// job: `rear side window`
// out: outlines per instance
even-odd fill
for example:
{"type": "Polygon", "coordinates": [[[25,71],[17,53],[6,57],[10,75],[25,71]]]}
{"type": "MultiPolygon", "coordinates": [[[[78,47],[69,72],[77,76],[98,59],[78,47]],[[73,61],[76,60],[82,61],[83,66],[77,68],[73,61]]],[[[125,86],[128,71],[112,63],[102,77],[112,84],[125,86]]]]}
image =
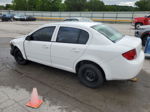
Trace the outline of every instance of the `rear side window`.
{"type": "Polygon", "coordinates": [[[89,38],[89,33],[83,30],[81,30],[80,35],[78,42],[80,44],[86,44],[89,38]]]}
{"type": "Polygon", "coordinates": [[[39,30],[32,34],[31,38],[33,38],[30,40],[39,41],[51,41],[52,36],[55,29],[55,26],[51,26],[53,27],[46,27],[39,30]]]}
{"type": "Polygon", "coordinates": [[[66,43],[71,43],[82,44],[86,44],[89,38],[89,36],[88,32],[85,31],[80,29],[68,27],[60,27],[57,38],[56,42],[57,40],[57,42],[66,43]]]}

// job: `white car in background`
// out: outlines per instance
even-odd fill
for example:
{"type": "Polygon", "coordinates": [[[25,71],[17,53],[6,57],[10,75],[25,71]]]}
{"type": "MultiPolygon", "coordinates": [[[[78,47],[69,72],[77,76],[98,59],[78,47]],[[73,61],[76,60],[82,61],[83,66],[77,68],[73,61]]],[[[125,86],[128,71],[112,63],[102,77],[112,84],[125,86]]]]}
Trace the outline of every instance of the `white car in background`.
{"type": "Polygon", "coordinates": [[[68,21],[76,22],[74,21],[79,22],[92,22],[94,21],[88,18],[76,17],[70,17],[72,18],[68,18],[63,21],[70,22],[68,21]]]}
{"type": "Polygon", "coordinates": [[[13,19],[17,21],[24,20],[24,21],[28,18],[24,15],[18,14],[19,15],[15,15],[13,19]]]}
{"type": "Polygon", "coordinates": [[[27,64],[28,60],[57,68],[75,73],[77,73],[80,81],[86,86],[92,88],[96,88],[103,84],[104,80],[125,80],[130,79],[134,77],[139,73],[142,68],[144,60],[144,55],[141,44],[141,39],[128,36],[124,35],[112,28],[101,23],[91,22],[60,22],[58,23],[47,24],[28,34],[20,37],[20,38],[12,40],[10,43],[11,45],[11,53],[14,57],[17,62],[22,65],[27,64]]]}

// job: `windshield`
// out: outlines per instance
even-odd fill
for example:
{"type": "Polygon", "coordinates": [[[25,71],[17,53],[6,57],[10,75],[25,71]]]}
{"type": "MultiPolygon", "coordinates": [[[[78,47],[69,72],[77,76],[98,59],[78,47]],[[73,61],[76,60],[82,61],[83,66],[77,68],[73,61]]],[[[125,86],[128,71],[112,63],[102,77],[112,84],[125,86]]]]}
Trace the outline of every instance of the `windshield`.
{"type": "Polygon", "coordinates": [[[101,25],[96,25],[91,27],[94,29],[105,36],[113,42],[115,42],[123,38],[124,35],[113,28],[109,26],[103,24],[99,24],[101,25]]]}

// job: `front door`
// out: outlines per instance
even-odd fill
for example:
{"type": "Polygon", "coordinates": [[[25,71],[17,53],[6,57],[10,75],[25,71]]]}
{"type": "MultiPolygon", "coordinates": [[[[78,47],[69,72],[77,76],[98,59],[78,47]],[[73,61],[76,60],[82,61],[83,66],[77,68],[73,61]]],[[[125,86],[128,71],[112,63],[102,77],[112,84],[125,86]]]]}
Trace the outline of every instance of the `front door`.
{"type": "Polygon", "coordinates": [[[46,27],[39,30],[34,33],[26,39],[24,44],[25,48],[26,55],[28,60],[34,61],[40,63],[44,64],[49,65],[51,64],[50,51],[51,53],[50,49],[51,51],[51,38],[52,38],[55,27],[53,26],[51,27],[46,27]]]}

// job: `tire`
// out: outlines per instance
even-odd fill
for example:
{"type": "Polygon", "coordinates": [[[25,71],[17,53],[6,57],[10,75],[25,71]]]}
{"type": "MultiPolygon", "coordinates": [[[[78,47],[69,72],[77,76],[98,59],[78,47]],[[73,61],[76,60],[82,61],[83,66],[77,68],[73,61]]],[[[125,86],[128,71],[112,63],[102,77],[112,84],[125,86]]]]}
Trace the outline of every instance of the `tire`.
{"type": "Polygon", "coordinates": [[[142,45],[145,46],[147,41],[148,37],[150,37],[150,35],[148,34],[144,35],[141,39],[142,39],[142,45]]]}
{"type": "Polygon", "coordinates": [[[14,52],[14,57],[17,63],[21,65],[23,65],[27,64],[28,61],[24,59],[20,50],[19,49],[15,49],[14,52]]]}
{"type": "Polygon", "coordinates": [[[97,88],[101,86],[104,82],[103,72],[95,65],[93,64],[85,64],[81,66],[78,71],[78,77],[81,83],[90,88],[97,88]]]}
{"type": "Polygon", "coordinates": [[[135,25],[135,29],[139,29],[139,27],[143,25],[142,23],[136,23],[135,25]]]}

